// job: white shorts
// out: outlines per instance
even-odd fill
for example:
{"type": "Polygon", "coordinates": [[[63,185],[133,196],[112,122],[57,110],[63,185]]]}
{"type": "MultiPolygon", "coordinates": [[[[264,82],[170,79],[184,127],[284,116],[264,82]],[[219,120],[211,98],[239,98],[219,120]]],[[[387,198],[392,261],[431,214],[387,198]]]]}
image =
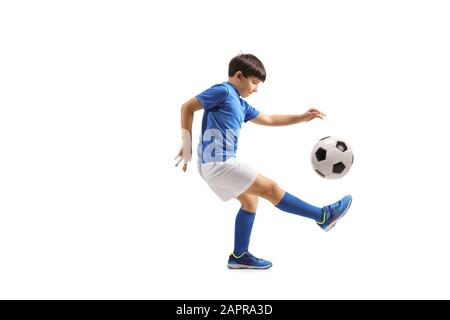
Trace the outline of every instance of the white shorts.
{"type": "Polygon", "coordinates": [[[242,163],[234,157],[223,162],[198,163],[198,171],[203,179],[222,201],[226,201],[237,197],[248,189],[253,184],[257,177],[257,173],[254,169],[247,165],[242,163]]]}

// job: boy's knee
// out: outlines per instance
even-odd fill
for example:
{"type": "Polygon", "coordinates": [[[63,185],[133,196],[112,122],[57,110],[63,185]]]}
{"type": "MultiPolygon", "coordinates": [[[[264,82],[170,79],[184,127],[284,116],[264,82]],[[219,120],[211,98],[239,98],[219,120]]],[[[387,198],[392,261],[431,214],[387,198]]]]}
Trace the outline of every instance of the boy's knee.
{"type": "Polygon", "coordinates": [[[280,188],[278,184],[272,181],[266,185],[261,195],[261,196],[275,205],[280,201],[284,193],[284,191],[280,188]]]}
{"type": "Polygon", "coordinates": [[[267,197],[271,197],[273,195],[277,193],[280,188],[276,182],[271,181],[266,187],[264,191],[264,195],[267,197]]]}
{"type": "Polygon", "coordinates": [[[245,196],[247,197],[242,197],[239,199],[241,203],[241,208],[249,212],[256,212],[258,203],[258,197],[256,196],[245,196]]]}

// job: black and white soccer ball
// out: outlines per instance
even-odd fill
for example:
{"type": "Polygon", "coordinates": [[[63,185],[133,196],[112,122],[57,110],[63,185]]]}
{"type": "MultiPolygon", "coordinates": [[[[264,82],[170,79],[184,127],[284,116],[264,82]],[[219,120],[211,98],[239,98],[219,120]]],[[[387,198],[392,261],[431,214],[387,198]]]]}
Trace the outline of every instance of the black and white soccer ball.
{"type": "Polygon", "coordinates": [[[311,154],[311,160],[313,168],[317,174],[326,179],[339,179],[346,175],[352,166],[354,158],[353,152],[348,143],[342,139],[335,137],[328,136],[319,140],[314,147],[311,154]]]}

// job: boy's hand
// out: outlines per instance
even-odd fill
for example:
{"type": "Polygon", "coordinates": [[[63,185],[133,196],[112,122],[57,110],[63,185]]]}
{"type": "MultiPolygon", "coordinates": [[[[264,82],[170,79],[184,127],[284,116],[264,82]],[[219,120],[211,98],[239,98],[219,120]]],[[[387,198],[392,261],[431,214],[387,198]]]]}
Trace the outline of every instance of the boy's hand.
{"type": "Polygon", "coordinates": [[[190,147],[188,152],[183,152],[183,145],[182,145],[178,154],[174,159],[177,160],[176,165],[175,163],[176,168],[184,159],[184,161],[182,169],[185,173],[187,169],[188,162],[190,162],[192,155],[192,151],[190,147]]]}
{"type": "Polygon", "coordinates": [[[178,162],[174,165],[177,167],[182,160],[184,160],[183,167],[183,171],[186,172],[188,162],[190,162],[192,157],[192,144],[191,135],[189,131],[190,130],[182,129],[182,145],[178,154],[174,159],[178,162]]]}
{"type": "Polygon", "coordinates": [[[303,114],[303,121],[307,122],[308,121],[313,120],[311,119],[318,118],[323,119],[326,115],[326,114],[316,109],[312,108],[308,110],[308,111],[303,114]]]}

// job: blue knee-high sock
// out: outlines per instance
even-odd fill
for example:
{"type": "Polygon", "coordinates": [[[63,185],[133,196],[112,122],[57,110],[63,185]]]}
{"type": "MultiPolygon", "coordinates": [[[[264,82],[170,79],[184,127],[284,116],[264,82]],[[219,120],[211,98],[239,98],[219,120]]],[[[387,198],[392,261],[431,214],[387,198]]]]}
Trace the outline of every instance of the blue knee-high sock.
{"type": "Polygon", "coordinates": [[[235,224],[235,232],[234,255],[240,255],[243,253],[248,251],[251,233],[255,217],[256,214],[245,210],[241,208],[238,213],[236,217],[235,224]]]}
{"type": "Polygon", "coordinates": [[[305,217],[310,218],[316,221],[321,221],[323,218],[323,212],[322,208],[316,207],[309,204],[299,199],[285,191],[285,194],[281,200],[276,206],[278,208],[283,211],[291,213],[305,217]]]}

